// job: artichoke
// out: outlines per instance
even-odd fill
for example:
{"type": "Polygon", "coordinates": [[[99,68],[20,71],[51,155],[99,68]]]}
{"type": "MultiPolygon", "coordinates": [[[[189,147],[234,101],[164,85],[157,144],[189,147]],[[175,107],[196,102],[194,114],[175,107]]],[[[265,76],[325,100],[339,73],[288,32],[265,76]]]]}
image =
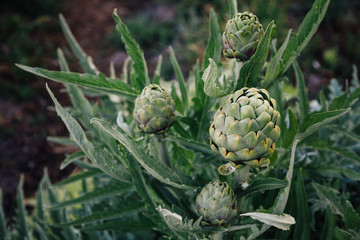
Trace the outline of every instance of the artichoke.
{"type": "Polygon", "coordinates": [[[257,17],[257,16],[249,12],[242,13],[237,13],[233,18],[228,21],[226,25],[225,30],[222,36],[223,48],[224,48],[223,53],[225,57],[230,58],[236,58],[237,60],[244,61],[249,59],[254,53],[257,47],[258,43],[264,34],[264,30],[257,17]]]}
{"type": "Polygon", "coordinates": [[[278,125],[280,118],[280,114],[276,109],[276,101],[272,98],[270,98],[268,93],[265,89],[249,88],[244,87],[229,96],[224,105],[219,108],[215,114],[214,120],[209,129],[211,150],[221,154],[224,158],[231,161],[237,165],[248,165],[252,167],[260,167],[267,166],[270,162],[269,158],[273,153],[275,149],[275,143],[280,135],[280,129],[278,125]]]}
{"type": "Polygon", "coordinates": [[[167,94],[163,88],[155,84],[151,84],[143,89],[141,93],[137,98],[135,102],[135,106],[133,115],[136,122],[138,126],[142,132],[151,134],[156,133],[163,133],[174,123],[175,119],[175,104],[172,98],[167,94]]]}
{"type": "Polygon", "coordinates": [[[220,182],[219,180],[215,180],[215,181],[208,183],[201,191],[197,196],[196,201],[196,210],[199,215],[203,217],[203,224],[207,225],[222,226],[227,225],[229,220],[237,214],[236,201],[232,188],[225,182],[220,182]]]}

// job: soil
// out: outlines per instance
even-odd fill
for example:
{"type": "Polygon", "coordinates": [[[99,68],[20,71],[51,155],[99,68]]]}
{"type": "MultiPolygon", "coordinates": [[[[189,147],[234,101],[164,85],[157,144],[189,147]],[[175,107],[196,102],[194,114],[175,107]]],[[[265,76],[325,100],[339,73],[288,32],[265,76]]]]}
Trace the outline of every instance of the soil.
{"type": "MultiPolygon", "coordinates": [[[[72,165],[60,171],[60,165],[66,155],[75,151],[76,149],[59,145],[47,141],[47,136],[69,136],[66,128],[52,107],[53,103],[46,90],[44,79],[38,78],[29,74],[25,76],[32,80],[28,85],[34,92],[34,96],[29,100],[10,99],[0,95],[0,188],[4,194],[3,205],[7,217],[14,214],[17,184],[22,173],[24,177],[24,193],[26,198],[33,198],[44,171],[44,167],[48,170],[51,181],[56,182],[65,178],[75,169],[72,165]]],[[[145,5],[139,0],[125,1],[75,0],[67,3],[62,12],[75,36],[88,55],[93,57],[95,63],[101,72],[108,73],[110,61],[114,61],[116,67],[120,67],[127,55],[121,52],[111,52],[104,42],[104,37],[114,29],[115,24],[111,16],[114,8],[118,8],[118,14],[123,16],[137,11],[138,7],[145,5]]],[[[69,58],[71,71],[82,72],[76,61],[71,55],[62,32],[59,27],[57,31],[33,33],[32,37],[38,44],[54,46],[51,53],[44,53],[38,64],[52,70],[58,70],[59,66],[56,56],[56,47],[62,47],[69,58]]],[[[19,88],[23,87],[19,78],[12,70],[12,63],[0,62],[0,83],[10,83],[19,88]]],[[[63,85],[55,82],[46,81],[61,104],[68,107],[71,103],[67,95],[62,93],[63,85]]],[[[51,21],[58,21],[55,15],[51,21]]],[[[22,62],[18,58],[15,62],[22,62]]]]}

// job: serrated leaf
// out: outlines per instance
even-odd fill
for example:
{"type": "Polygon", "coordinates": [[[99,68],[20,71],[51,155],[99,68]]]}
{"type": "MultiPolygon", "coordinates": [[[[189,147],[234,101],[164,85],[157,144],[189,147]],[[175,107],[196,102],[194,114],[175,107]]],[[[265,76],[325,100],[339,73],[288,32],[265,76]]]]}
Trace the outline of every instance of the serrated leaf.
{"type": "Polygon", "coordinates": [[[269,178],[271,177],[265,178],[261,178],[259,177],[254,180],[254,182],[245,190],[236,190],[236,194],[238,197],[247,195],[253,193],[260,192],[282,188],[288,185],[286,181],[280,179],[274,178],[269,178]]]}
{"type": "Polygon", "coordinates": [[[182,108],[185,112],[187,109],[188,103],[187,90],[186,85],[183,74],[182,75],[181,69],[177,60],[174,52],[171,46],[169,48],[170,56],[170,60],[173,68],[180,88],[182,103],[182,108]]]}
{"type": "Polygon", "coordinates": [[[94,191],[86,193],[83,195],[77,198],[65,201],[63,201],[57,204],[50,207],[50,210],[52,210],[78,204],[83,204],[87,202],[91,202],[104,199],[107,198],[128,192],[132,187],[132,185],[125,183],[119,182],[115,184],[108,185],[104,187],[96,189],[94,191]]]}
{"type": "Polygon", "coordinates": [[[291,216],[287,214],[278,215],[274,214],[263,213],[257,212],[249,212],[251,213],[240,214],[240,216],[248,216],[255,220],[261,221],[262,222],[268,225],[270,225],[283,230],[290,230],[290,226],[294,224],[295,224],[295,219],[291,216]]]}
{"type": "Polygon", "coordinates": [[[300,110],[299,114],[300,118],[300,123],[301,123],[306,115],[310,112],[309,107],[308,95],[307,93],[305,81],[303,74],[297,61],[294,61],[293,66],[295,74],[296,79],[296,83],[298,91],[299,106],[300,110]]]}
{"type": "Polygon", "coordinates": [[[59,182],[53,185],[56,186],[61,186],[69,184],[77,181],[86,179],[87,178],[93,177],[104,173],[99,169],[94,168],[94,169],[89,170],[87,171],[83,171],[77,174],[70,176],[64,180],[59,182]]]}
{"type": "Polygon", "coordinates": [[[351,233],[342,229],[340,229],[340,228],[336,226],[334,232],[335,238],[338,240],[351,239],[351,233]]]}
{"type": "Polygon", "coordinates": [[[121,145],[123,145],[146,171],[151,175],[157,179],[162,182],[170,185],[177,188],[186,189],[193,189],[197,184],[189,177],[184,176],[180,176],[176,171],[171,169],[165,165],[160,162],[159,159],[152,159],[147,155],[138,146],[134,141],[121,133],[115,129],[113,129],[109,123],[101,119],[93,118],[91,121],[91,123],[96,125],[105,131],[119,141],[121,145]]]}
{"type": "Polygon", "coordinates": [[[105,149],[95,148],[88,140],[82,128],[78,122],[67,112],[66,112],[58,102],[53,94],[47,85],[46,86],[47,90],[49,93],[55,105],[56,110],[58,114],[61,118],[65,124],[72,138],[81,149],[92,162],[99,168],[104,172],[110,176],[120,181],[131,183],[130,176],[126,170],[112,154],[108,153],[105,149]]]}
{"type": "Polygon", "coordinates": [[[324,240],[333,239],[334,231],[335,224],[333,214],[331,209],[329,205],[326,210],[325,216],[324,223],[322,227],[322,231],[320,236],[320,240],[324,240]]]}
{"type": "Polygon", "coordinates": [[[360,222],[360,217],[359,213],[356,212],[352,205],[350,201],[346,201],[345,205],[344,216],[343,220],[345,224],[346,229],[348,229],[359,230],[360,222]]]}
{"type": "Polygon", "coordinates": [[[210,62],[209,63],[209,58],[213,59],[217,65],[220,61],[222,45],[221,34],[220,29],[218,23],[217,16],[213,9],[210,9],[209,33],[209,34],[209,37],[207,46],[204,53],[204,60],[203,64],[202,69],[206,69],[208,66],[210,62]]]}
{"type": "Polygon", "coordinates": [[[355,181],[360,181],[360,172],[348,168],[335,166],[337,167],[331,167],[323,168],[323,167],[317,171],[320,175],[333,178],[342,178],[343,176],[343,175],[347,178],[351,179],[355,181]]]}
{"type": "Polygon", "coordinates": [[[343,212],[344,212],[343,206],[339,203],[338,197],[334,191],[330,191],[333,190],[328,188],[330,187],[326,187],[320,184],[313,182],[311,183],[312,187],[316,190],[316,193],[320,199],[322,201],[327,204],[324,206],[329,206],[332,212],[333,213],[338,215],[342,217],[344,216],[343,212]]]}
{"type": "Polygon", "coordinates": [[[147,70],[147,67],[143,52],[140,48],[139,45],[132,36],[125,24],[123,23],[121,19],[117,14],[117,9],[114,9],[113,14],[113,18],[114,18],[117,25],[116,30],[121,34],[121,38],[124,44],[125,44],[125,48],[127,52],[132,59],[134,63],[135,72],[136,72],[137,76],[137,80],[139,87],[138,91],[139,90],[143,89],[147,84],[148,86],[150,82],[147,70]]]}
{"type": "Polygon", "coordinates": [[[358,163],[360,163],[360,156],[355,153],[347,148],[340,146],[332,146],[320,141],[316,141],[318,142],[309,142],[305,143],[309,146],[310,146],[315,149],[322,151],[326,151],[335,153],[342,156],[346,158],[354,161],[358,163]]]}
{"type": "Polygon", "coordinates": [[[330,0],[315,0],[310,10],[305,17],[300,26],[297,35],[293,34],[287,47],[284,54],[284,63],[281,72],[284,73],[291,65],[296,58],[298,56],[308,43],[317,30],[321,22],[324,17],[328,7],[330,0]]]}
{"type": "Polygon", "coordinates": [[[74,84],[93,89],[101,91],[107,93],[115,94],[121,96],[131,99],[137,98],[137,92],[128,85],[117,80],[117,84],[113,83],[115,81],[103,81],[100,77],[86,73],[85,74],[75,73],[71,73],[56,71],[52,71],[40,68],[35,68],[19,64],[16,64],[16,66],[26,71],[31,73],[57,82],[68,83],[74,84]]]}
{"type": "Polygon", "coordinates": [[[70,222],[63,223],[57,224],[60,226],[68,226],[79,225],[88,224],[93,222],[97,222],[112,219],[117,219],[125,216],[143,211],[145,211],[144,204],[140,201],[133,201],[135,202],[125,203],[119,208],[109,209],[92,213],[92,214],[82,217],[70,222]]]}
{"type": "Polygon", "coordinates": [[[181,216],[176,213],[170,211],[159,206],[156,209],[161,215],[169,227],[176,231],[183,232],[194,232],[199,231],[201,230],[200,223],[201,220],[196,221],[193,225],[193,220],[186,220],[183,222],[182,216],[181,216]]]}
{"type": "Polygon", "coordinates": [[[60,24],[60,25],[68,43],[74,54],[78,60],[85,72],[93,75],[97,75],[98,71],[96,67],[93,63],[93,61],[91,57],[87,55],[86,54],[79,44],[75,38],[62,14],[59,14],[60,24]]]}
{"type": "Polygon", "coordinates": [[[267,27],[264,35],[261,39],[258,45],[257,49],[255,53],[243,66],[240,71],[239,79],[237,80],[236,89],[240,89],[243,87],[255,87],[259,84],[258,79],[267,58],[271,39],[275,25],[273,20],[267,27]]]}
{"type": "Polygon", "coordinates": [[[355,141],[360,142],[360,136],[347,129],[344,128],[336,125],[330,125],[332,126],[328,126],[327,129],[331,129],[329,130],[334,131],[347,137],[355,141]]]}
{"type": "Polygon", "coordinates": [[[204,71],[202,77],[203,82],[204,80],[204,91],[207,95],[211,97],[216,98],[222,97],[231,93],[234,91],[234,84],[235,84],[234,80],[237,79],[239,71],[242,65],[242,64],[235,61],[227,61],[230,68],[226,69],[227,66],[225,66],[220,76],[218,76],[218,69],[216,64],[210,57],[209,62],[210,62],[208,66],[204,71]]]}
{"type": "Polygon", "coordinates": [[[298,135],[299,140],[301,140],[318,130],[322,127],[339,118],[351,110],[348,108],[346,109],[336,110],[332,111],[316,113],[311,113],[307,114],[303,122],[300,127],[300,132],[298,135]]]}
{"type": "Polygon", "coordinates": [[[310,212],[307,200],[307,194],[305,189],[303,177],[302,173],[302,169],[300,169],[298,173],[298,175],[297,180],[295,184],[296,198],[296,207],[297,211],[296,214],[296,218],[297,224],[295,225],[294,234],[294,240],[306,240],[310,239],[310,231],[311,233],[310,224],[310,212]]]}

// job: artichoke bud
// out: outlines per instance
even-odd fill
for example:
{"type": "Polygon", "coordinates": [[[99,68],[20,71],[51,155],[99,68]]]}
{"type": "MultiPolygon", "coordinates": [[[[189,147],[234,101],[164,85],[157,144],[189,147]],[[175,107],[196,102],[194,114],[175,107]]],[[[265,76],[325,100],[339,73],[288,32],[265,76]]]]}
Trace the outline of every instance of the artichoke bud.
{"type": "Polygon", "coordinates": [[[211,149],[215,152],[220,154],[226,159],[231,161],[237,165],[248,165],[252,167],[264,167],[269,165],[270,161],[268,158],[272,155],[275,149],[275,143],[278,139],[280,135],[280,130],[279,126],[280,118],[280,114],[277,110],[276,100],[271,98],[265,89],[249,88],[244,87],[229,96],[223,105],[217,111],[214,116],[214,120],[209,129],[211,149]]]}
{"type": "Polygon", "coordinates": [[[233,18],[228,21],[226,25],[225,30],[222,36],[223,49],[223,53],[226,58],[235,58],[240,61],[246,61],[254,54],[258,44],[260,40],[264,34],[263,28],[256,15],[249,12],[242,13],[237,13],[233,18]]]}
{"type": "Polygon", "coordinates": [[[215,180],[215,181],[208,183],[201,191],[197,196],[196,201],[196,210],[199,215],[203,217],[203,224],[206,225],[220,226],[224,226],[228,225],[228,221],[237,214],[236,201],[235,197],[234,192],[230,186],[225,182],[220,182],[219,180],[215,180]]]}
{"type": "Polygon", "coordinates": [[[135,120],[139,128],[142,132],[152,134],[165,132],[175,121],[175,104],[172,98],[167,94],[163,88],[155,84],[151,84],[143,89],[141,93],[137,98],[135,102],[135,106],[133,114],[135,120]]]}

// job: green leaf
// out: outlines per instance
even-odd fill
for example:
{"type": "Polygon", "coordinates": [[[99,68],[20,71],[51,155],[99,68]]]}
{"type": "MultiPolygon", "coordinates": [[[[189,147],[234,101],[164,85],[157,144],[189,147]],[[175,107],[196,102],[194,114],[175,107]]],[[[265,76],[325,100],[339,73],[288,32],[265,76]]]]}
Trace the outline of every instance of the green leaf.
{"type": "Polygon", "coordinates": [[[352,140],[359,142],[360,142],[360,136],[345,128],[341,127],[337,125],[332,125],[327,127],[329,130],[334,131],[339,134],[341,134],[347,137],[352,140]]]}
{"type": "Polygon", "coordinates": [[[322,127],[339,118],[345,114],[350,111],[350,107],[346,109],[336,110],[332,111],[316,113],[311,113],[307,114],[303,122],[300,127],[300,132],[297,136],[299,140],[301,140],[318,130],[322,127]]]}
{"type": "Polygon", "coordinates": [[[298,175],[295,187],[296,195],[296,207],[297,211],[296,216],[296,220],[297,224],[295,226],[294,232],[293,237],[294,235],[294,240],[306,240],[310,239],[310,231],[311,233],[310,224],[310,210],[309,210],[307,194],[305,189],[302,171],[302,169],[300,169],[298,173],[298,175]]]}
{"type": "Polygon", "coordinates": [[[104,173],[99,169],[94,168],[94,169],[89,170],[87,171],[83,171],[77,174],[70,176],[64,180],[59,182],[53,185],[56,186],[61,186],[69,184],[80,180],[84,180],[84,179],[93,177],[104,173]]]}
{"type": "Polygon", "coordinates": [[[327,177],[336,178],[343,178],[342,174],[343,175],[347,178],[351,179],[355,181],[360,181],[360,172],[348,168],[335,166],[333,167],[329,167],[323,168],[323,167],[317,171],[320,175],[327,177]]]}
{"type": "Polygon", "coordinates": [[[282,188],[288,185],[286,181],[275,178],[269,178],[271,177],[265,178],[261,178],[259,177],[254,180],[254,182],[245,190],[241,190],[239,189],[235,190],[236,195],[239,197],[251,194],[252,193],[260,192],[282,188]]]}
{"type": "Polygon", "coordinates": [[[295,115],[290,108],[289,110],[288,108],[289,120],[289,128],[284,131],[282,131],[283,139],[283,144],[285,148],[288,148],[292,143],[295,137],[299,130],[299,126],[295,115]]]}
{"type": "Polygon", "coordinates": [[[237,12],[238,14],[237,0],[228,0],[228,6],[230,18],[232,18],[237,12]]]}
{"type": "Polygon", "coordinates": [[[62,170],[70,164],[77,160],[81,159],[85,157],[85,155],[82,151],[78,151],[76,152],[75,152],[67,156],[63,162],[61,163],[60,168],[62,170]]]}
{"type": "Polygon", "coordinates": [[[274,57],[272,57],[270,61],[268,67],[267,65],[263,86],[264,84],[264,88],[266,88],[274,82],[277,78],[280,72],[280,67],[282,63],[283,57],[284,52],[289,42],[290,36],[291,36],[292,30],[290,29],[286,38],[282,45],[276,53],[274,57]]]}
{"type": "Polygon", "coordinates": [[[90,160],[99,168],[104,172],[110,176],[120,181],[131,183],[130,177],[131,178],[127,171],[124,167],[120,165],[118,160],[111,154],[104,149],[96,148],[89,142],[82,128],[78,122],[67,112],[66,112],[58,102],[53,94],[47,85],[45,85],[55,105],[56,110],[58,114],[61,118],[65,124],[72,138],[90,160]]]}
{"type": "Polygon", "coordinates": [[[100,188],[94,190],[94,191],[86,193],[83,195],[77,198],[65,201],[63,201],[57,204],[50,207],[50,210],[52,210],[78,204],[83,204],[87,202],[93,202],[99,200],[100,200],[128,192],[132,187],[132,185],[126,183],[118,182],[115,184],[107,185],[107,186],[100,188]]]}
{"type": "Polygon", "coordinates": [[[250,59],[250,60],[245,63],[241,69],[240,72],[239,78],[237,82],[236,89],[240,89],[243,87],[256,87],[259,83],[258,79],[261,72],[266,61],[268,54],[270,43],[274,28],[275,28],[274,21],[271,21],[267,27],[264,35],[259,43],[256,51],[254,55],[250,59]]]}
{"type": "Polygon", "coordinates": [[[68,64],[66,60],[63,52],[61,48],[58,48],[57,50],[57,54],[60,66],[61,71],[68,72],[70,72],[68,64]]]}
{"type": "Polygon", "coordinates": [[[303,74],[297,61],[294,61],[293,66],[295,74],[297,85],[298,92],[299,106],[300,110],[299,114],[300,122],[301,123],[306,115],[310,112],[309,108],[308,93],[307,95],[305,80],[303,74]]]}
{"type": "Polygon", "coordinates": [[[184,111],[186,112],[188,103],[187,91],[185,82],[184,77],[182,73],[174,52],[171,46],[169,47],[170,55],[170,60],[174,70],[180,88],[181,94],[182,103],[184,111]]]}
{"type": "Polygon", "coordinates": [[[305,47],[308,43],[317,30],[321,22],[324,17],[328,7],[330,0],[315,0],[315,1],[312,7],[305,17],[300,26],[297,34],[292,36],[284,54],[284,63],[281,72],[284,73],[297,57],[305,47]]]}
{"type": "Polygon", "coordinates": [[[29,230],[27,221],[26,220],[26,212],[24,202],[23,188],[24,180],[24,176],[22,175],[21,174],[17,189],[16,203],[17,205],[15,223],[16,221],[16,225],[15,225],[17,237],[20,239],[30,240],[29,230]]]}
{"type": "Polygon", "coordinates": [[[209,58],[213,59],[217,65],[220,61],[222,45],[221,35],[220,28],[218,24],[217,16],[213,9],[211,7],[210,12],[209,33],[209,37],[207,46],[204,53],[204,60],[202,68],[203,69],[207,68],[210,62],[209,63],[209,58]]]}
{"type": "Polygon", "coordinates": [[[336,154],[340,155],[346,158],[354,161],[358,163],[360,163],[360,156],[355,153],[347,148],[340,146],[334,146],[330,145],[325,142],[319,141],[315,141],[317,142],[311,141],[313,142],[307,142],[306,145],[310,146],[315,149],[322,151],[326,151],[335,153],[336,154]]]}
{"type": "Polygon", "coordinates": [[[231,65],[229,69],[223,69],[222,75],[218,76],[218,71],[216,63],[210,58],[209,60],[210,64],[208,66],[204,71],[202,77],[203,82],[204,80],[204,92],[209,96],[215,98],[226,96],[234,91],[234,84],[235,84],[234,80],[237,79],[238,73],[243,63],[239,63],[234,60],[232,61],[228,61],[228,65],[231,65]]]}
{"type": "Polygon", "coordinates": [[[163,58],[161,54],[158,58],[157,64],[154,72],[153,81],[154,84],[160,85],[160,80],[161,72],[162,62],[163,58]]]}
{"type": "Polygon", "coordinates": [[[116,231],[120,231],[124,233],[129,232],[144,231],[151,230],[157,227],[153,222],[148,219],[144,217],[138,218],[127,218],[123,217],[123,218],[108,221],[103,223],[99,223],[94,225],[81,226],[80,230],[83,231],[87,232],[92,231],[112,231],[112,230],[116,231]]]}
{"type": "Polygon", "coordinates": [[[329,205],[326,210],[324,223],[323,226],[320,237],[320,240],[329,240],[333,239],[335,223],[332,211],[329,205]]]}
{"type": "Polygon", "coordinates": [[[184,105],[183,105],[181,100],[177,93],[177,88],[175,86],[174,82],[172,82],[171,87],[171,96],[173,99],[175,103],[175,107],[176,111],[181,112],[179,113],[184,113],[184,105]]]}
{"type": "Polygon", "coordinates": [[[135,201],[128,203],[124,203],[120,208],[108,209],[101,211],[95,212],[91,214],[84,217],[82,217],[70,222],[63,223],[57,224],[60,226],[69,226],[87,224],[94,222],[102,221],[112,219],[124,217],[124,216],[136,213],[143,211],[145,211],[144,204],[140,201],[135,201]]]}
{"type": "Polygon", "coordinates": [[[86,74],[72,73],[62,72],[56,71],[52,71],[40,68],[34,68],[19,64],[15,64],[20,68],[26,71],[39,76],[58,82],[66,83],[70,83],[97,90],[108,93],[114,94],[128,98],[133,99],[137,97],[137,92],[128,85],[119,81],[115,84],[109,81],[103,81],[100,77],[93,75],[85,73],[86,74]]]}
{"type": "Polygon", "coordinates": [[[99,71],[97,69],[93,62],[92,58],[87,55],[86,54],[77,41],[71,31],[65,19],[62,14],[59,14],[60,24],[60,25],[68,43],[74,54],[79,61],[80,65],[81,65],[85,72],[93,75],[97,75],[99,71]]]}
{"type": "MultiPolygon", "coordinates": [[[[284,212],[288,199],[291,186],[292,179],[294,166],[296,149],[297,145],[299,141],[298,139],[295,139],[292,144],[289,168],[286,174],[285,181],[287,181],[287,186],[281,189],[280,190],[273,205],[271,209],[271,213],[275,214],[280,215],[284,212]]],[[[251,240],[256,238],[268,230],[271,226],[264,224],[260,230],[256,229],[256,231],[253,231],[251,235],[249,236],[248,240],[251,240]]]]}
{"type": "Polygon", "coordinates": [[[151,175],[160,181],[164,183],[172,186],[177,188],[186,189],[193,189],[197,185],[190,177],[184,176],[180,176],[176,171],[171,169],[165,165],[160,162],[159,159],[154,159],[150,157],[144,153],[143,149],[139,148],[138,144],[112,127],[109,123],[101,119],[93,118],[91,121],[91,123],[96,125],[105,131],[119,141],[121,145],[125,147],[142,167],[151,175]]]}
{"type": "Polygon", "coordinates": [[[193,151],[199,152],[212,156],[217,156],[217,154],[211,150],[210,146],[207,144],[203,144],[197,141],[194,141],[188,138],[184,138],[179,136],[171,136],[173,135],[169,136],[166,138],[170,141],[175,142],[185,148],[188,149],[195,150],[193,151]]]}
{"type": "Polygon", "coordinates": [[[333,191],[335,190],[317,183],[313,182],[311,183],[312,187],[316,190],[316,193],[322,202],[324,202],[325,206],[329,206],[332,212],[333,213],[338,215],[342,217],[344,216],[343,211],[344,213],[344,208],[339,201],[339,197],[336,195],[337,191],[333,191]]]}
{"type": "Polygon", "coordinates": [[[6,239],[7,233],[6,222],[4,213],[3,208],[3,194],[0,188],[0,239],[6,239]]]}
{"type": "Polygon", "coordinates": [[[143,52],[142,51],[139,46],[139,45],[132,36],[125,24],[123,23],[121,19],[117,14],[117,9],[114,9],[113,14],[113,18],[114,18],[117,25],[116,30],[121,34],[121,38],[124,44],[125,44],[125,48],[129,55],[132,59],[134,63],[135,72],[136,72],[137,76],[137,80],[139,87],[138,91],[139,90],[143,89],[145,86],[150,84],[149,75],[148,77],[147,67],[143,52]]]}
{"type": "Polygon", "coordinates": [[[352,229],[356,231],[359,230],[360,222],[360,217],[359,213],[356,212],[352,205],[350,201],[346,201],[345,205],[344,216],[343,220],[345,225],[346,229],[352,229]]]}
{"type": "Polygon", "coordinates": [[[49,136],[48,138],[47,136],[47,141],[48,141],[58,144],[67,146],[76,147],[77,147],[77,144],[72,140],[68,137],[61,137],[49,136]]]}
{"type": "Polygon", "coordinates": [[[338,240],[351,239],[351,233],[342,229],[340,229],[340,228],[336,226],[334,232],[336,239],[338,240]]]}

